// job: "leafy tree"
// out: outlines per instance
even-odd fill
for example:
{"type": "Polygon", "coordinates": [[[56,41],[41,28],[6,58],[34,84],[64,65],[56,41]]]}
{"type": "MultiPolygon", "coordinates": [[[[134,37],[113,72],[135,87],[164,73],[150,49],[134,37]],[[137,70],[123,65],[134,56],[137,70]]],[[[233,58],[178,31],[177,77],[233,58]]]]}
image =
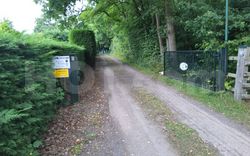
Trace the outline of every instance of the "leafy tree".
{"type": "Polygon", "coordinates": [[[81,25],[79,20],[78,19],[78,18],[81,13],[83,9],[76,6],[76,2],[81,2],[83,6],[83,4],[85,0],[54,0],[56,1],[50,0],[33,0],[37,3],[43,6],[43,10],[44,16],[43,18],[50,21],[52,20],[55,23],[61,28],[66,29],[71,29],[76,28],[80,25],[81,25]]]}
{"type": "Polygon", "coordinates": [[[34,30],[35,33],[38,33],[43,35],[44,37],[53,39],[61,41],[68,41],[68,36],[69,30],[67,29],[60,29],[60,27],[61,26],[57,25],[55,21],[53,23],[51,19],[49,19],[42,17],[44,18],[38,18],[36,21],[36,26],[34,30]]]}
{"type": "MultiPolygon", "coordinates": [[[[202,49],[208,49],[217,50],[226,46],[224,42],[225,0],[220,0],[216,1],[210,0],[194,0],[190,1],[176,0],[157,0],[153,1],[147,0],[128,0],[124,1],[110,0],[88,0],[89,4],[82,12],[78,20],[82,20],[84,23],[83,27],[91,29],[96,33],[96,38],[98,42],[110,45],[114,49],[118,51],[131,62],[139,62],[144,66],[153,66],[147,62],[159,62],[160,54],[165,50],[185,49],[189,50],[202,49]]],[[[230,50],[230,54],[236,53],[237,49],[240,44],[249,44],[250,24],[250,3],[246,0],[239,1],[230,1],[229,34],[229,40],[228,45],[230,50]]],[[[68,12],[75,4],[77,0],[39,0],[44,2],[46,7],[45,11],[56,15],[55,18],[62,16],[67,16],[68,12]]]]}
{"type": "Polygon", "coordinates": [[[13,33],[18,34],[18,33],[13,27],[13,25],[11,21],[7,19],[2,20],[4,21],[0,21],[0,33],[3,32],[13,33]]]}

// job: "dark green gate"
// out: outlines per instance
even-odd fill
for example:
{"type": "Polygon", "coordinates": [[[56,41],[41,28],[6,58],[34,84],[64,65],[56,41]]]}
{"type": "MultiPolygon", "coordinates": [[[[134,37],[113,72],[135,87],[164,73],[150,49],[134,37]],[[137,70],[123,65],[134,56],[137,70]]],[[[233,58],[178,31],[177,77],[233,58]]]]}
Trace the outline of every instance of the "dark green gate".
{"type": "Polygon", "coordinates": [[[225,90],[224,89],[224,83],[227,66],[226,50],[222,50],[218,52],[212,51],[166,51],[164,54],[164,75],[168,76],[168,77],[180,80],[184,80],[197,86],[198,86],[215,91],[225,90]],[[183,63],[188,65],[188,70],[184,71],[180,69],[180,64],[183,63]]]}

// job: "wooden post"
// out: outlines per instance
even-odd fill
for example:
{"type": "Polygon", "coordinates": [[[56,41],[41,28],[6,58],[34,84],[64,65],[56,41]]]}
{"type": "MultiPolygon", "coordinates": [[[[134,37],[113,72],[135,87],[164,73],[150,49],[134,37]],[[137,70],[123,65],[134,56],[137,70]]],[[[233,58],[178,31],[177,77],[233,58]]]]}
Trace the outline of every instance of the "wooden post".
{"type": "Polygon", "coordinates": [[[243,46],[239,48],[238,53],[237,69],[236,74],[235,87],[234,92],[234,96],[235,100],[239,100],[240,101],[245,97],[246,93],[246,89],[244,88],[244,84],[246,84],[247,80],[247,78],[243,75],[248,72],[248,68],[247,64],[249,59],[250,53],[250,48],[245,47],[247,46],[243,46]]]}

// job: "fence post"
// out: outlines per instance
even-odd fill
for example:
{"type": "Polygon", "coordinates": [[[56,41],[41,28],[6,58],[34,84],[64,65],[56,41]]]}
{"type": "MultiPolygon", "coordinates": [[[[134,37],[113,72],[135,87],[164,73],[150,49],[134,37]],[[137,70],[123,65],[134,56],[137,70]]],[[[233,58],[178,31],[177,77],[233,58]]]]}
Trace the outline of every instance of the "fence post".
{"type": "Polygon", "coordinates": [[[219,52],[218,60],[219,64],[217,78],[217,91],[220,91],[225,89],[224,85],[225,83],[225,79],[227,72],[227,54],[226,49],[221,49],[219,52]]]}
{"type": "Polygon", "coordinates": [[[234,96],[235,100],[237,100],[241,101],[243,97],[243,94],[246,94],[246,90],[247,89],[243,88],[244,83],[248,82],[247,81],[246,77],[244,77],[244,75],[247,71],[248,73],[248,67],[246,65],[247,59],[250,55],[250,48],[248,48],[245,46],[241,46],[238,51],[238,56],[237,67],[236,76],[235,85],[234,96]]]}
{"type": "Polygon", "coordinates": [[[219,62],[220,66],[220,70],[226,75],[227,75],[227,69],[228,59],[227,52],[227,48],[222,48],[220,51],[220,64],[219,62]]]}
{"type": "Polygon", "coordinates": [[[163,55],[163,75],[166,75],[166,52],[164,50],[163,55]]]}
{"type": "Polygon", "coordinates": [[[70,102],[73,104],[79,101],[78,88],[79,82],[79,78],[78,80],[79,73],[78,75],[79,69],[78,58],[74,55],[70,55],[70,60],[71,64],[70,75],[69,79],[70,83],[70,102]]]}

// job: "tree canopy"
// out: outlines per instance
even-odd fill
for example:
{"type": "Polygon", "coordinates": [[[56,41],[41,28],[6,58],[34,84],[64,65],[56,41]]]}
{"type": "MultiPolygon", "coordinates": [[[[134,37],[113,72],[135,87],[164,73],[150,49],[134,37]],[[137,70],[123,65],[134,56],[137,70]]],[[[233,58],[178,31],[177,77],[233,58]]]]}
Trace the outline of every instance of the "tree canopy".
{"type": "MultiPolygon", "coordinates": [[[[216,1],[210,0],[194,0],[190,1],[174,0],[157,0],[153,1],[147,0],[88,0],[88,5],[83,8],[78,15],[73,13],[77,0],[35,0],[39,3],[43,4],[44,8],[45,14],[55,19],[67,19],[73,16],[79,21],[84,23],[81,27],[91,29],[96,33],[98,44],[111,46],[112,50],[117,53],[121,53],[130,61],[139,61],[144,62],[146,66],[153,58],[158,59],[163,50],[180,50],[210,49],[217,50],[225,46],[224,40],[225,8],[225,0],[220,0],[216,1]]],[[[244,44],[249,44],[250,40],[250,3],[248,0],[234,1],[230,1],[229,20],[229,40],[228,45],[231,53],[235,53],[239,45],[244,44]]]]}

